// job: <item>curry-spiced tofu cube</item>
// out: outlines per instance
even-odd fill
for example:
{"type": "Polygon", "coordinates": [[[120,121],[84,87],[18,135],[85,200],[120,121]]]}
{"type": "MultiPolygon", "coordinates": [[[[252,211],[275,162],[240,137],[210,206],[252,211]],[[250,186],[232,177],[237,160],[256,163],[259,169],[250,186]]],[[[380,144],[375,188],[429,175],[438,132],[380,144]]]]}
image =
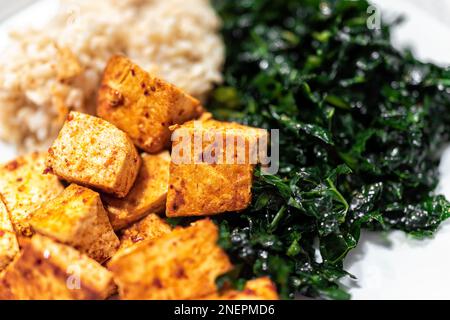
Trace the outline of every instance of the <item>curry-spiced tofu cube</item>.
{"type": "Polygon", "coordinates": [[[32,232],[28,222],[29,214],[39,208],[41,204],[51,200],[65,189],[56,176],[45,174],[47,153],[39,153],[35,152],[18,158],[0,166],[0,192],[4,203],[8,211],[12,223],[15,230],[19,236],[30,236],[32,232]]]}
{"type": "Polygon", "coordinates": [[[278,292],[274,283],[267,277],[263,277],[255,279],[246,282],[244,289],[242,291],[234,290],[227,290],[223,292],[210,295],[206,296],[200,299],[209,300],[279,300],[278,292]]]}
{"type": "Polygon", "coordinates": [[[10,220],[8,212],[4,204],[0,199],[0,272],[12,261],[19,251],[19,246],[16,235],[14,231],[13,226],[10,220]]]}
{"type": "Polygon", "coordinates": [[[170,125],[181,124],[189,120],[197,118],[202,114],[203,109],[199,101],[172,85],[147,73],[127,58],[122,56],[113,56],[106,67],[98,95],[97,112],[99,116],[109,121],[121,129],[127,132],[137,146],[149,153],[156,153],[170,145],[170,125]]]}
{"type": "Polygon", "coordinates": [[[96,117],[76,112],[71,112],[52,147],[50,148],[47,163],[49,170],[59,177],[67,181],[94,188],[119,197],[125,197],[135,182],[141,163],[140,157],[130,138],[125,133],[106,121],[96,117]]]}
{"type": "Polygon", "coordinates": [[[69,246],[58,243],[51,239],[37,234],[24,243],[21,253],[5,270],[0,279],[0,285],[3,289],[3,295],[10,299],[21,300],[34,300],[105,299],[114,293],[115,287],[111,273],[97,262],[69,246]]]}
{"type": "Polygon", "coordinates": [[[172,231],[172,227],[158,215],[154,213],[150,213],[144,218],[125,229],[121,230],[120,235],[120,246],[117,252],[114,256],[114,260],[118,256],[127,252],[134,249],[136,245],[143,241],[149,240],[153,240],[161,237],[171,232],[172,231]]]}
{"type": "Polygon", "coordinates": [[[119,199],[109,196],[103,196],[103,201],[108,212],[111,223],[115,230],[123,228],[140,219],[150,212],[155,213],[159,213],[164,212],[168,187],[170,161],[171,161],[170,155],[168,151],[164,151],[159,154],[154,155],[146,154],[142,154],[142,165],[134,185],[127,196],[123,199],[119,199]]]}
{"type": "Polygon", "coordinates": [[[113,272],[115,280],[119,288],[119,294],[122,299],[190,299],[200,296],[204,296],[216,292],[215,282],[217,277],[231,270],[232,266],[227,256],[217,243],[218,237],[218,230],[215,224],[209,220],[201,220],[186,228],[179,228],[157,239],[141,242],[132,250],[111,260],[108,268],[113,272]]]}
{"type": "Polygon", "coordinates": [[[264,130],[249,127],[233,123],[229,123],[212,120],[205,121],[192,121],[180,126],[175,126],[172,138],[173,142],[168,193],[166,207],[166,213],[168,217],[213,215],[225,212],[240,211],[248,207],[251,202],[251,191],[254,168],[258,160],[257,156],[258,142],[265,134],[264,130]]]}
{"type": "Polygon", "coordinates": [[[73,184],[66,189],[56,198],[42,205],[40,209],[31,214],[30,219],[30,223],[32,227],[36,232],[52,238],[58,241],[71,246],[75,248],[101,263],[110,258],[116,251],[120,243],[118,238],[114,232],[100,198],[99,194],[87,188],[73,184]]]}

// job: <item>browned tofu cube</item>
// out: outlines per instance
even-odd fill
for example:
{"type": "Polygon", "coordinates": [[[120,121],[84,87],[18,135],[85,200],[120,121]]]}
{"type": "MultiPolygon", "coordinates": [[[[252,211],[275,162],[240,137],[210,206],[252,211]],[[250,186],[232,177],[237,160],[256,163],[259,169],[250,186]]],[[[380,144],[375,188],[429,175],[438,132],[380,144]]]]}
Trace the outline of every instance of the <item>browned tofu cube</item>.
{"type": "Polygon", "coordinates": [[[181,124],[189,120],[199,117],[203,111],[199,101],[172,85],[147,73],[124,56],[114,56],[109,62],[106,68],[98,95],[98,115],[114,124],[119,128],[127,132],[137,146],[150,153],[157,153],[170,144],[170,125],[181,124]]]}
{"type": "Polygon", "coordinates": [[[218,230],[215,224],[209,220],[201,220],[186,228],[179,228],[157,239],[141,242],[132,250],[111,260],[109,267],[119,288],[119,294],[122,299],[189,299],[214,293],[216,289],[215,281],[217,277],[229,271],[232,267],[227,256],[217,244],[218,236],[218,230]]]}
{"type": "Polygon", "coordinates": [[[201,299],[208,300],[278,300],[279,298],[275,284],[267,277],[263,277],[248,281],[242,291],[234,290],[228,290],[224,292],[210,295],[204,297],[201,299]]]}
{"type": "Polygon", "coordinates": [[[259,138],[266,133],[262,130],[232,123],[228,123],[212,120],[202,121],[192,121],[180,126],[176,126],[173,136],[172,160],[170,170],[169,187],[166,206],[166,213],[167,217],[212,215],[226,212],[244,210],[251,202],[251,190],[253,178],[255,149],[259,138]],[[197,138],[202,138],[201,142],[197,143],[197,138]]]}
{"type": "Polygon", "coordinates": [[[5,298],[20,300],[58,300],[81,299],[105,299],[114,292],[115,287],[111,273],[94,260],[82,254],[74,248],[58,243],[51,239],[40,235],[35,235],[24,244],[21,253],[5,270],[0,277],[1,295],[5,298]]]}
{"type": "Polygon", "coordinates": [[[73,184],[66,189],[56,198],[42,205],[40,209],[31,214],[30,223],[33,229],[39,233],[71,246],[75,248],[101,263],[110,258],[116,251],[120,243],[118,238],[114,232],[100,198],[99,194],[87,188],[73,184]]]}
{"type": "Polygon", "coordinates": [[[12,261],[19,251],[19,245],[14,231],[13,226],[10,220],[8,212],[4,204],[0,199],[0,272],[12,261]]]}
{"type": "Polygon", "coordinates": [[[142,154],[142,165],[135,183],[133,187],[125,198],[119,199],[109,196],[104,196],[103,199],[106,209],[107,209],[112,226],[116,230],[123,228],[132,223],[140,219],[150,212],[159,213],[164,212],[168,187],[170,160],[169,152],[165,151],[156,155],[142,154]]]}
{"type": "Polygon", "coordinates": [[[71,112],[52,147],[50,148],[47,163],[49,170],[64,180],[100,190],[118,197],[125,197],[135,182],[141,163],[140,157],[132,142],[125,133],[106,121],[96,117],[76,112],[71,112]]]}
{"type": "Polygon", "coordinates": [[[46,153],[32,153],[0,166],[0,193],[8,211],[15,230],[19,236],[31,236],[31,229],[27,220],[30,213],[38,209],[41,204],[50,200],[57,196],[64,188],[56,176],[43,173],[46,168],[45,162],[47,155],[46,153]]]}
{"type": "Polygon", "coordinates": [[[145,240],[153,240],[159,238],[168,233],[172,232],[172,227],[161,218],[157,214],[151,213],[144,218],[138,222],[127,228],[121,231],[120,240],[120,246],[118,251],[114,256],[115,260],[118,255],[123,254],[136,247],[136,243],[137,244],[145,240]]]}

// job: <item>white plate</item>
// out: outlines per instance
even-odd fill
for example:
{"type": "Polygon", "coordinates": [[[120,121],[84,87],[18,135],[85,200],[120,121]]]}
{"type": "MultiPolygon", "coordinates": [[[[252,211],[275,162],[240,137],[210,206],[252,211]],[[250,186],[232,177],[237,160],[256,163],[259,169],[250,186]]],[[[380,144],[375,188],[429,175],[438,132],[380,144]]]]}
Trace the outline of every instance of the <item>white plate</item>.
{"type": "MultiPolygon", "coordinates": [[[[401,232],[392,232],[387,237],[388,243],[377,233],[364,232],[358,248],[351,252],[346,262],[347,269],[359,278],[356,282],[344,281],[349,287],[354,299],[450,299],[450,278],[449,274],[450,266],[450,255],[449,251],[450,237],[450,222],[442,226],[434,239],[429,239],[422,241],[414,240],[406,236],[401,232]]],[[[383,10],[383,13],[404,13],[408,19],[394,34],[394,41],[397,46],[410,45],[421,60],[434,62],[443,65],[450,65],[450,42],[443,39],[450,39],[450,23],[448,19],[450,15],[450,0],[436,0],[432,1],[414,0],[374,0],[375,5],[383,10]]],[[[9,27],[32,23],[38,25],[56,11],[57,7],[56,0],[44,0],[23,11],[0,25],[0,48],[6,44],[6,31],[9,27]]],[[[440,166],[441,178],[439,190],[450,199],[450,149],[446,149],[440,166]]],[[[5,161],[14,157],[15,152],[13,148],[0,144],[0,161],[5,161]]],[[[0,9],[2,4],[6,4],[6,0],[0,0],[0,9]]]]}

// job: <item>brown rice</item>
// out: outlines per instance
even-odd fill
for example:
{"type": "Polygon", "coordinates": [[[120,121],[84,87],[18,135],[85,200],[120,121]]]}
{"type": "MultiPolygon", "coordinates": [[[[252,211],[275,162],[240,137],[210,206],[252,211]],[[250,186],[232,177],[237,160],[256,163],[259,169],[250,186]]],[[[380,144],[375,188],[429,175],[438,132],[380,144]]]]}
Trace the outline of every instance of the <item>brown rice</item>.
{"type": "Polygon", "coordinates": [[[0,55],[0,139],[18,144],[21,150],[45,149],[55,137],[69,110],[93,113],[95,109],[95,96],[103,69],[110,56],[116,53],[123,53],[148,70],[177,85],[196,97],[204,99],[215,83],[221,82],[221,68],[224,57],[223,45],[218,32],[220,23],[208,0],[102,0],[98,1],[73,0],[62,1],[59,13],[49,21],[42,31],[29,29],[13,32],[7,50],[0,55]]]}

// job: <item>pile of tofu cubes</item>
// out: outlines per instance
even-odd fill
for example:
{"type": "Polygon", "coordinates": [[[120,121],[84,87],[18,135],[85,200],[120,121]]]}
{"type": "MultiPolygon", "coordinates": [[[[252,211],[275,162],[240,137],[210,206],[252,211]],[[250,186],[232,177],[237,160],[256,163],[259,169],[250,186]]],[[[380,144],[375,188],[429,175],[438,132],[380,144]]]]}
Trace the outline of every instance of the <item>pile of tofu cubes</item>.
{"type": "MultiPolygon", "coordinates": [[[[70,113],[56,140],[46,153],[37,151],[0,166],[0,299],[106,299],[112,297],[123,299],[277,299],[277,290],[269,278],[260,278],[249,281],[242,292],[231,289],[218,292],[215,284],[217,277],[232,270],[233,266],[226,254],[218,245],[218,228],[209,218],[198,218],[188,227],[171,227],[165,217],[206,216],[243,210],[250,204],[254,164],[247,162],[237,164],[219,163],[175,163],[170,152],[178,142],[170,139],[179,129],[194,136],[197,130],[219,133],[229,130],[244,133],[254,129],[237,124],[220,122],[210,118],[198,101],[174,86],[147,73],[124,56],[115,56],[108,62],[98,94],[98,117],[74,112],[70,113]],[[202,122],[201,130],[196,124],[202,122]]],[[[197,157],[199,150],[192,149],[193,158],[197,157]]]]}

